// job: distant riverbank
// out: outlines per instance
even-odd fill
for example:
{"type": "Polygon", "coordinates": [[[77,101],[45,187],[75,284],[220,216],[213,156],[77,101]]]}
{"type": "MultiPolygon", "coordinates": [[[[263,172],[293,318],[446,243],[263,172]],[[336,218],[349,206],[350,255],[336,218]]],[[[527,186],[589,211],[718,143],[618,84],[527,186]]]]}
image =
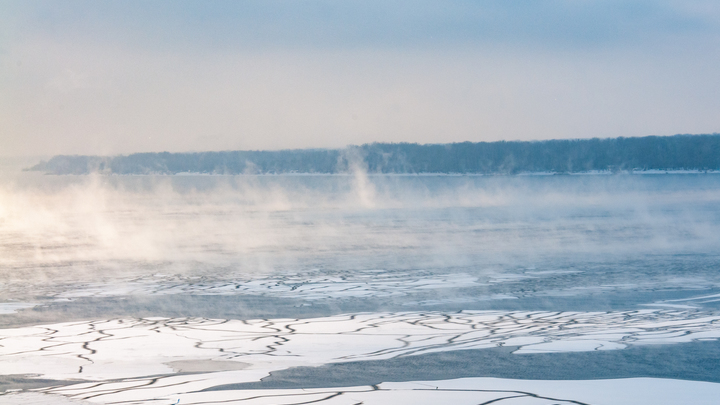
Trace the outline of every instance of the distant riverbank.
{"type": "Polygon", "coordinates": [[[269,151],[236,151],[173,153],[165,152],[110,156],[59,155],[26,169],[51,174],[158,174],[165,175],[188,174],[337,174],[365,171],[369,173],[399,174],[605,174],[626,172],[657,173],[699,173],[720,171],[720,134],[699,135],[652,136],[633,138],[624,138],[499,142],[460,143],[444,144],[376,143],[337,149],[308,149],[269,151]]]}

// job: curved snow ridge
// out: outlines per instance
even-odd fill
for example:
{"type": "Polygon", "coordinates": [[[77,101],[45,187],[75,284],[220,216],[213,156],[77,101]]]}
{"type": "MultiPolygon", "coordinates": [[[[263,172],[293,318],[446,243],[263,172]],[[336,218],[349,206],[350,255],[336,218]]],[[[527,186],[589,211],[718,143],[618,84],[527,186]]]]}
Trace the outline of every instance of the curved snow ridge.
{"type": "Polygon", "coordinates": [[[32,393],[12,393],[0,396],[0,400],[9,405],[89,405],[95,403],[105,403],[147,405],[154,404],[204,405],[211,404],[238,405],[259,405],[276,404],[297,405],[310,403],[324,405],[376,404],[390,404],[434,405],[444,403],[459,405],[493,404],[498,405],[672,405],[688,403],[695,405],[715,405],[720,394],[720,384],[714,383],[669,379],[643,378],[589,380],[523,380],[477,377],[446,380],[398,382],[384,382],[377,385],[327,388],[236,390],[201,392],[182,391],[184,387],[180,384],[174,385],[178,392],[159,394],[158,390],[148,392],[150,385],[135,389],[128,387],[102,391],[71,392],[65,389],[47,389],[32,393]]]}

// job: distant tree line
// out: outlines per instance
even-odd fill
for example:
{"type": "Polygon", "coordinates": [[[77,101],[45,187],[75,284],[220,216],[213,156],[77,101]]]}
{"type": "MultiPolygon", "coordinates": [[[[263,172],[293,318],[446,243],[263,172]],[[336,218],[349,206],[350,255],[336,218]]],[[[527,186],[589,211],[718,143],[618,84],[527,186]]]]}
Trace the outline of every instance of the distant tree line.
{"type": "Polygon", "coordinates": [[[358,165],[373,173],[452,173],[511,174],[541,172],[572,173],[595,171],[694,170],[720,170],[720,133],[704,135],[653,136],[628,138],[493,142],[437,144],[393,143],[375,143],[338,149],[312,149],[269,151],[237,151],[182,153],[140,153],[123,156],[56,156],[27,169],[41,171],[51,174],[87,174],[95,172],[107,174],[166,174],[189,173],[226,174],[343,173],[358,165]]]}

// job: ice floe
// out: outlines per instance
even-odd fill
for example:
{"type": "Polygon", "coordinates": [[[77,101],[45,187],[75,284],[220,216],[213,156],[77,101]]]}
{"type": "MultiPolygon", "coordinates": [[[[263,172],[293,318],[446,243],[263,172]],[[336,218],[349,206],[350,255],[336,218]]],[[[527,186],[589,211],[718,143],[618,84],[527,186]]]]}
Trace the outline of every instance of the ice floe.
{"type": "Polygon", "coordinates": [[[307,300],[316,300],[332,298],[403,296],[413,292],[431,289],[445,289],[478,286],[477,277],[462,273],[434,274],[398,272],[386,273],[364,271],[349,275],[334,276],[307,274],[261,277],[252,279],[222,280],[192,280],[186,277],[156,275],[118,282],[75,285],[69,289],[56,294],[57,298],[103,297],[142,295],[199,294],[206,295],[226,295],[241,294],[268,295],[286,298],[295,298],[307,300]]]}
{"type": "Polygon", "coordinates": [[[2,302],[0,305],[0,315],[14,313],[18,311],[23,309],[32,308],[39,305],[35,303],[19,302],[2,302]]]}
{"type": "MultiPolygon", "coordinates": [[[[156,318],[103,320],[55,324],[0,330],[0,374],[30,374],[58,380],[77,379],[95,381],[136,378],[140,376],[173,374],[180,368],[231,373],[236,381],[255,381],[272,371],[297,366],[308,366],[351,361],[389,359],[404,356],[456,350],[489,348],[501,346],[518,346],[516,353],[545,353],[623,349],[629,345],[668,344],[720,338],[720,313],[670,310],[637,310],[612,312],[539,312],[464,311],[452,314],[437,312],[366,313],[306,319],[222,320],[198,318],[156,318]],[[239,362],[236,367],[230,362],[239,362]]],[[[209,378],[207,386],[218,385],[209,378]]]]}

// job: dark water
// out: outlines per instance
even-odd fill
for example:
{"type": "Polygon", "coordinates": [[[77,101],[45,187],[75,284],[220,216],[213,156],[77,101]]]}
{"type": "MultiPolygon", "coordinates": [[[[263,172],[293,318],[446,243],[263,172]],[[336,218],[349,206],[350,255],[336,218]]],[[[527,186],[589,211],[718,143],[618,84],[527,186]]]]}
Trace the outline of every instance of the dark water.
{"type": "Polygon", "coordinates": [[[473,377],[487,377],[540,380],[579,380],[644,377],[680,379],[720,383],[720,341],[681,343],[677,345],[637,346],[622,350],[605,351],[512,355],[513,347],[477,350],[465,350],[412,356],[380,361],[367,361],[330,364],[318,367],[300,367],[277,371],[259,382],[218,386],[208,390],[317,388],[322,387],[343,387],[376,384],[387,381],[416,381],[439,380],[473,377]]]}

